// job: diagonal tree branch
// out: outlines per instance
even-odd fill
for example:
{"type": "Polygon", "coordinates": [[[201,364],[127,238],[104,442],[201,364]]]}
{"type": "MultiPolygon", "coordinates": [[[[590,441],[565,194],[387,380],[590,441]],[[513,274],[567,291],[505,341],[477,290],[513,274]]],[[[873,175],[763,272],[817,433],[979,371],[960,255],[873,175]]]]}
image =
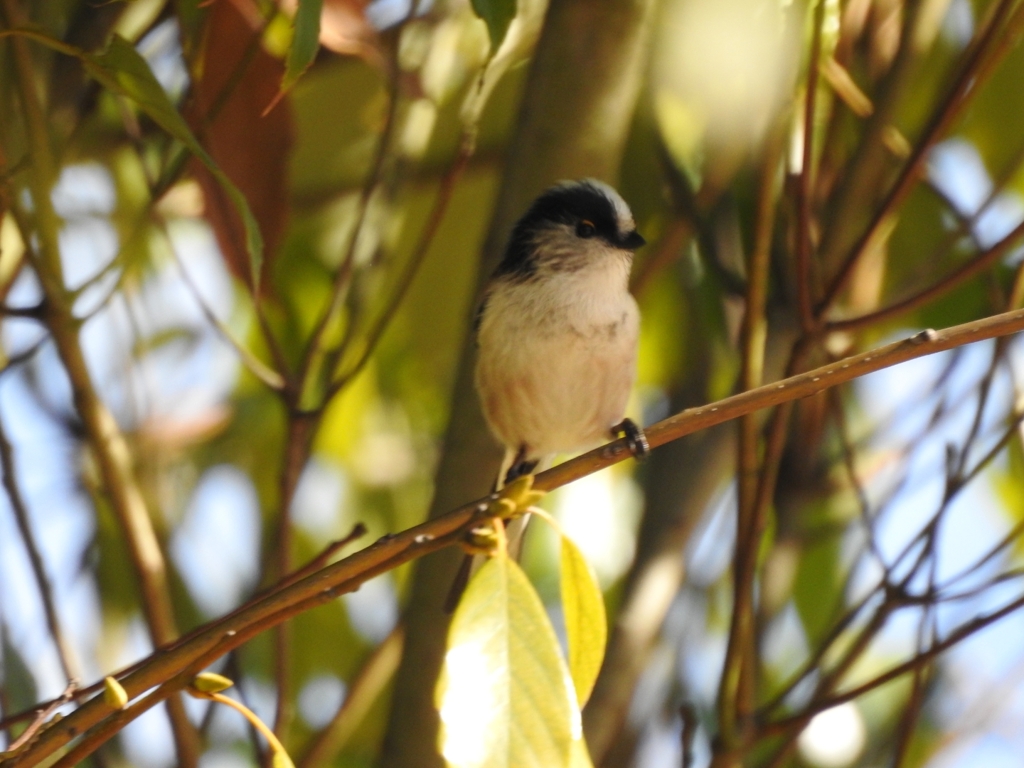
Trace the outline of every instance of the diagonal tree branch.
{"type": "MultiPolygon", "coordinates": [[[[88,742],[93,750],[128,722],[126,711],[136,716],[186,686],[197,672],[256,635],[296,615],[358,588],[365,581],[417,558],[455,544],[488,510],[488,499],[480,499],[395,535],[385,536],[372,545],[301,580],[258,599],[225,618],[211,623],[180,644],[161,649],[118,679],[131,697],[160,685],[148,698],[114,714],[98,695],[69,716],[45,729],[36,742],[17,755],[0,754],[0,767],[19,768],[35,765],[93,727],[105,738],[88,742]]],[[[726,422],[761,409],[792,402],[865,375],[910,360],[1024,330],[1024,310],[1015,310],[939,331],[925,330],[911,337],[843,360],[696,408],[688,409],[647,428],[647,436],[652,449],[697,431],[726,422]]],[[[626,441],[621,438],[536,476],[535,488],[549,491],[631,457],[626,441]]],[[[932,656],[948,647],[964,633],[958,632],[929,651],[932,656]]],[[[915,668],[904,664],[887,673],[886,681],[915,668]]],[[[831,706],[859,695],[848,692],[829,702],[831,706]]],[[[1005,609],[978,620],[990,622],[1009,612],[1005,609]]],[[[76,760],[90,753],[75,751],[76,760]]]]}

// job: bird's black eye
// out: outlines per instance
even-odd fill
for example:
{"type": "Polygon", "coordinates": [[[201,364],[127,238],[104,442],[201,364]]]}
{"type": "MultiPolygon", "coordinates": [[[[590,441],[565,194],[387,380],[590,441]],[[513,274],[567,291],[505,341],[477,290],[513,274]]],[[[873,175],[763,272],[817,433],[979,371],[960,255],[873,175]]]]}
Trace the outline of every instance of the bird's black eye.
{"type": "Polygon", "coordinates": [[[576,226],[576,232],[579,237],[584,238],[592,238],[596,233],[596,228],[592,222],[588,220],[583,220],[576,226]]]}

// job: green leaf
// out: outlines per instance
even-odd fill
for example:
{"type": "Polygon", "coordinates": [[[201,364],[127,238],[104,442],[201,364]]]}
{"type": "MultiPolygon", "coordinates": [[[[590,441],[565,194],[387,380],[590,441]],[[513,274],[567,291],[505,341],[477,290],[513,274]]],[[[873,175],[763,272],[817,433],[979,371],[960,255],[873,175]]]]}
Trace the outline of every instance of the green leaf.
{"type": "Polygon", "coordinates": [[[506,556],[489,560],[473,577],[452,619],[445,661],[436,696],[442,722],[440,744],[442,753],[452,768],[575,768],[572,755],[573,743],[581,734],[579,710],[571,693],[569,679],[556,637],[540,600],[519,565],[506,556]]]}
{"type": "Polygon", "coordinates": [[[293,23],[294,33],[286,61],[286,69],[281,88],[282,92],[289,90],[313,62],[319,49],[319,40],[322,5],[322,0],[299,0],[293,23]]]}
{"type": "Polygon", "coordinates": [[[835,619],[836,611],[841,602],[844,583],[840,569],[842,562],[840,536],[831,534],[807,544],[800,556],[793,592],[794,603],[808,639],[813,648],[823,638],[835,619]]]}
{"type": "Polygon", "coordinates": [[[9,711],[19,711],[36,705],[39,700],[35,679],[19,650],[9,642],[9,636],[4,624],[0,621],[0,681],[7,698],[5,705],[9,711]]]}
{"type": "MultiPolygon", "coordinates": [[[[200,144],[151,71],[148,64],[127,40],[115,34],[106,52],[96,55],[75,50],[70,52],[80,59],[90,75],[110,91],[130,99],[166,132],[178,140],[206,166],[222,186],[241,217],[246,233],[246,245],[250,260],[253,286],[257,288],[262,267],[263,249],[262,238],[256,221],[243,194],[224,173],[200,144]]],[[[59,49],[69,53],[65,45],[59,49]]]]}
{"type": "Polygon", "coordinates": [[[491,44],[492,53],[498,50],[506,35],[509,27],[516,14],[517,6],[516,0],[471,0],[472,7],[478,17],[482,19],[487,26],[491,44]]]}
{"type": "Polygon", "coordinates": [[[607,637],[607,622],[603,596],[593,571],[575,544],[568,537],[562,536],[560,567],[560,586],[568,645],[569,669],[576,691],[578,702],[581,708],[589,698],[603,661],[607,637]]]}

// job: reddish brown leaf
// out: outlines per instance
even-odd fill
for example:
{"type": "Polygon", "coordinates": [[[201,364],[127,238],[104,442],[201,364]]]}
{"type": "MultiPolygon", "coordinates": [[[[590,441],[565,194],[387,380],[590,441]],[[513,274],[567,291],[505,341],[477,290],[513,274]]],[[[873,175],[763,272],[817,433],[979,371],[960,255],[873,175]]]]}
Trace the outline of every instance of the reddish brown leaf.
{"type": "MultiPolygon", "coordinates": [[[[273,261],[284,234],[288,215],[288,161],[294,133],[290,99],[287,95],[265,116],[263,111],[277,95],[284,64],[266,52],[260,44],[261,18],[242,0],[220,0],[211,6],[206,24],[203,56],[194,87],[193,126],[211,155],[247,198],[266,242],[261,284],[264,291],[273,291],[270,282],[273,261]]],[[[197,162],[191,168],[204,191],[206,216],[213,228],[228,267],[235,276],[250,283],[243,225],[219,185],[197,162]]]]}

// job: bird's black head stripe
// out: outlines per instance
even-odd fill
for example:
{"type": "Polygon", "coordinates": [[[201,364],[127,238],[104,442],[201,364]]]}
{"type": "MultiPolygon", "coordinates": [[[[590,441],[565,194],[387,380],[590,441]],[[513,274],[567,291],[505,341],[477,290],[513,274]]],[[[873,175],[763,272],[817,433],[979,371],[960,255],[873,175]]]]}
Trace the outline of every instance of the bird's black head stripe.
{"type": "Polygon", "coordinates": [[[538,197],[513,229],[503,260],[496,271],[496,275],[508,275],[527,279],[534,273],[536,266],[532,261],[534,236],[546,225],[559,224],[574,226],[583,221],[592,223],[598,236],[614,243],[619,242],[618,220],[614,203],[602,189],[586,181],[552,187],[538,197]]]}

